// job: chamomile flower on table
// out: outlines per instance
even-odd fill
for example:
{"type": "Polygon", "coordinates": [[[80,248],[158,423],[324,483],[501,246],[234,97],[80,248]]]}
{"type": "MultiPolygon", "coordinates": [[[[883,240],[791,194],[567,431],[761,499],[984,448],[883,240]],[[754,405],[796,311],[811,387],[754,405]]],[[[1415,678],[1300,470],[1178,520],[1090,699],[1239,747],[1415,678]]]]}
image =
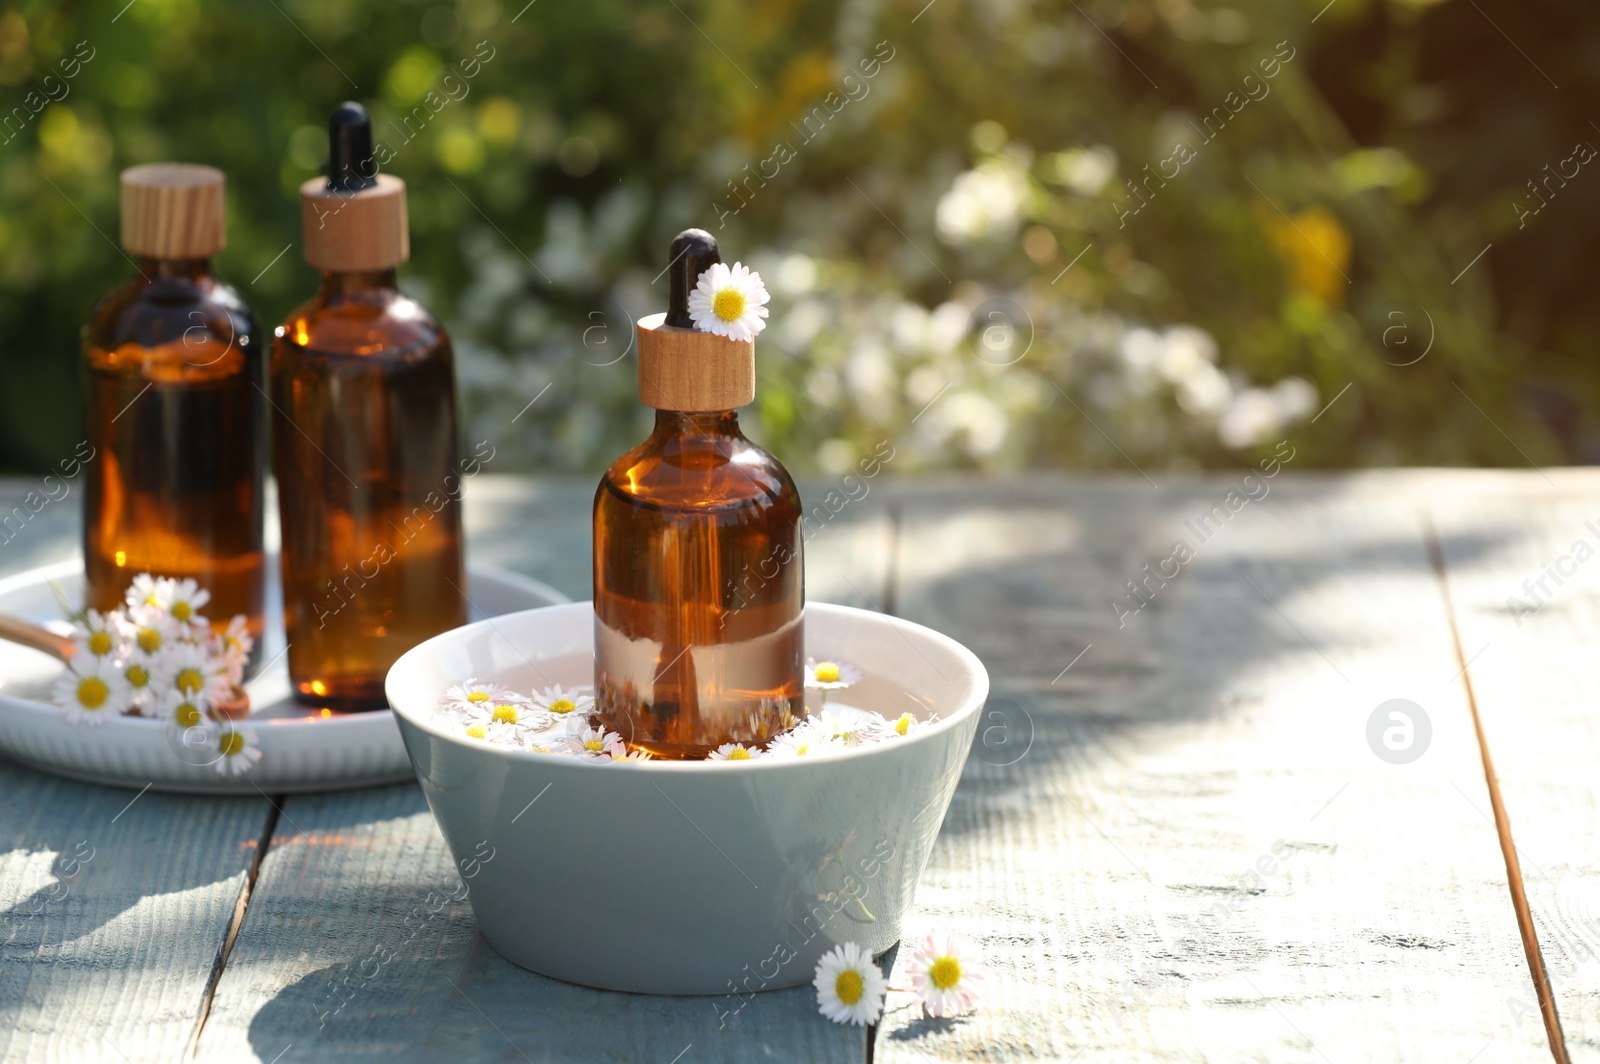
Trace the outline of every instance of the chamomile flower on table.
{"type": "Polygon", "coordinates": [[[867,950],[854,943],[845,943],[824,954],[818,963],[813,981],[820,1013],[835,1023],[865,1026],[876,1022],[880,1016],[887,988],[887,981],[867,950]]]}
{"type": "Polygon", "coordinates": [[[227,724],[222,727],[216,737],[218,758],[214,766],[220,775],[237,775],[249,771],[261,758],[258,736],[254,729],[227,724]]]}
{"type": "Polygon", "coordinates": [[[245,666],[254,647],[254,640],[248,630],[248,622],[246,617],[242,614],[234,616],[220,636],[220,653],[230,681],[234,685],[242,684],[245,666]]]}
{"type": "Polygon", "coordinates": [[[136,576],[125,593],[125,603],[129,608],[146,607],[155,607],[164,611],[169,601],[173,581],[157,577],[147,572],[136,576]]]}
{"type": "Polygon", "coordinates": [[[565,688],[558,684],[547,687],[541,692],[536,692],[533,697],[534,705],[552,714],[556,719],[566,721],[585,720],[595,701],[593,696],[580,693],[581,687],[565,688]]]}
{"type": "Polygon", "coordinates": [[[76,654],[86,654],[101,658],[113,655],[118,650],[117,633],[115,627],[115,613],[103,614],[96,610],[89,609],[75,622],[72,637],[76,654]]]}
{"type": "Polygon", "coordinates": [[[231,686],[226,664],[221,657],[210,653],[206,647],[192,642],[174,642],[167,647],[152,671],[152,685],[157,694],[174,689],[187,697],[213,705],[228,698],[231,686]]]}
{"type": "Polygon", "coordinates": [[[961,1016],[973,1010],[980,996],[987,972],[974,945],[951,930],[928,935],[913,944],[907,965],[913,990],[926,1013],[931,1017],[961,1016]]]}
{"type": "Polygon", "coordinates": [[[167,581],[165,606],[167,614],[181,624],[199,629],[206,627],[209,623],[198,613],[210,600],[210,592],[200,588],[193,577],[167,581]]]}
{"type": "Polygon", "coordinates": [[[569,753],[590,760],[615,760],[619,754],[626,756],[626,745],[619,734],[607,730],[602,726],[588,726],[576,734],[562,737],[555,745],[569,753]]]}
{"type": "Polygon", "coordinates": [[[74,653],[65,672],[56,680],[53,699],[69,722],[97,724],[128,710],[133,696],[112,658],[74,653]]]}
{"type": "Polygon", "coordinates": [[[723,263],[715,263],[700,275],[695,288],[688,296],[688,310],[694,326],[699,330],[741,341],[750,341],[766,327],[767,306],[770,296],[758,274],[737,262],[731,267],[723,263]]]}
{"type": "Polygon", "coordinates": [[[763,755],[764,751],[758,747],[749,747],[742,743],[725,743],[707,755],[707,760],[732,761],[746,761],[758,759],[763,755]]]}

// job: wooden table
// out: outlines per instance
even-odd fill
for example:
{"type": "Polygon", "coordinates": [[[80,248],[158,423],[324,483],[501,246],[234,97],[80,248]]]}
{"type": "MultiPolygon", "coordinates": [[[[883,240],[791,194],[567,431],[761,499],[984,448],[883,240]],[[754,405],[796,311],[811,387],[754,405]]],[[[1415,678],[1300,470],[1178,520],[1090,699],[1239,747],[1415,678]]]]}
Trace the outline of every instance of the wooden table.
{"type": "MultiPolygon", "coordinates": [[[[1048,477],[896,483],[883,478],[820,527],[806,547],[811,597],[882,609],[942,629],[971,645],[990,667],[995,692],[914,906],[913,930],[955,926],[982,944],[993,972],[983,1008],[965,1021],[927,1021],[897,992],[874,1033],[822,1021],[809,988],[766,994],[720,1030],[714,1001],[610,994],[562,984],[510,966],[481,940],[465,903],[406,926],[404,917],[455,878],[449,856],[416,785],[276,799],[202,799],[83,786],[0,763],[0,1057],[6,1060],[517,1061],[910,1061],[915,1060],[1453,1062],[1600,1060],[1600,824],[1596,804],[1600,671],[1600,473],[1409,471],[1241,482],[1239,475],[1175,481],[1048,477]],[[338,986],[380,948],[398,957],[341,1002],[338,986]],[[42,916],[21,915],[59,889],[64,861],[93,849],[42,916]],[[1555,1010],[1544,1008],[1529,966],[1548,970],[1555,1010]],[[1491,753],[1499,794],[1485,783],[1491,753]],[[1564,1037],[1546,1033],[1556,1010],[1564,1037]]],[[[471,554],[587,596],[590,484],[481,477],[468,497],[471,554]]],[[[49,505],[0,550],[6,574],[76,553],[76,500],[49,505]]],[[[0,486],[5,513],[34,485],[15,479],[0,486]]],[[[814,503],[834,485],[802,485],[814,503]]]]}

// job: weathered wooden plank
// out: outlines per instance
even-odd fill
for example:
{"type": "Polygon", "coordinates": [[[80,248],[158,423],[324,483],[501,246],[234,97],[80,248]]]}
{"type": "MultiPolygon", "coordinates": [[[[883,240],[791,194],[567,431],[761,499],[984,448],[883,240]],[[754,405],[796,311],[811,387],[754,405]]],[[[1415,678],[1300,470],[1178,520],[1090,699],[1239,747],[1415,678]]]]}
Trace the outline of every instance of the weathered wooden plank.
{"type": "Polygon", "coordinates": [[[44,775],[0,760],[0,1060],[144,1061],[181,1059],[197,1029],[205,996],[241,898],[270,807],[264,800],[194,798],[96,787],[44,775]]]}
{"type": "MultiPolygon", "coordinates": [[[[737,1000],[657,997],[600,992],[549,980],[503,961],[478,935],[467,902],[447,900],[462,881],[417,787],[406,786],[349,794],[289,798],[199,1043],[199,1060],[313,1061],[483,1059],[661,1061],[862,1061],[866,1052],[864,1031],[832,1025],[815,1013],[814,993],[807,988],[765,994],[722,1024],[737,1000]]],[[[469,492],[467,521],[474,559],[519,569],[580,598],[589,595],[588,553],[591,485],[482,479],[469,492]]],[[[890,536],[881,494],[868,493],[823,522],[807,544],[808,593],[815,598],[886,601],[890,536]]],[[[529,919],[626,919],[626,914],[529,912],[529,919]]],[[[824,499],[826,492],[802,485],[803,499],[824,499]]]]}
{"type": "Polygon", "coordinates": [[[1531,988],[1517,934],[1475,744],[1441,596],[1413,508],[1418,477],[1307,478],[1277,477],[1234,513],[1224,503],[1239,478],[1213,478],[1162,487],[1085,479],[905,489],[897,560],[899,613],[965,639],[989,665],[997,692],[919,892],[913,929],[956,926],[984,945],[993,970],[986,1006],[968,1021],[924,1021],[899,993],[876,1040],[877,1060],[1117,1060],[1404,1061],[1549,1059],[1540,1024],[1515,1024],[1503,1003],[1531,988]],[[1422,705],[1433,726],[1426,752],[1412,764],[1387,764],[1368,746],[1368,717],[1392,697],[1422,705]],[[1181,540],[1197,552],[1164,587],[1152,579],[1141,608],[1122,586],[1181,540]],[[1185,522],[1221,504],[1216,531],[1203,541],[1185,522]],[[1108,599],[1131,611],[1119,628],[1108,599]]]}
{"type": "MultiPolygon", "coordinates": [[[[1600,476],[1592,471],[1551,471],[1551,483],[1536,476],[1483,484],[1475,496],[1442,501],[1432,508],[1469,670],[1518,853],[1522,878],[1572,1061],[1600,1061],[1600,805],[1595,766],[1600,760],[1600,722],[1594,693],[1600,689],[1600,560],[1600,476]]],[[[1507,996],[1498,1007],[1524,1027],[1540,1025],[1539,1007],[1531,990],[1507,996]]]]}

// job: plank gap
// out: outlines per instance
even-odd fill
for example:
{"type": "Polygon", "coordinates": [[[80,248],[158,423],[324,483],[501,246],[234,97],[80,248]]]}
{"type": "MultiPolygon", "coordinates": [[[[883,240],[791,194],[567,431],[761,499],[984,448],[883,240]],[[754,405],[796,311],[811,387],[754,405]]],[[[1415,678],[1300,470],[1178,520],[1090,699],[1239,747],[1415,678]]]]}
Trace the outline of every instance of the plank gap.
{"type": "Polygon", "coordinates": [[[1520,864],[1476,697],[1468,658],[1459,631],[1441,544],[1430,515],[1425,511],[1420,514],[1429,558],[1440,586],[1451,637],[1473,722],[1500,846],[1505,864],[1515,915],[1552,1055],[1557,1064],[1570,1064],[1556,1003],[1524,888],[1520,864]]]}
{"type": "Polygon", "coordinates": [[[248,869],[223,944],[218,953],[204,991],[198,1018],[187,1057],[191,1060],[196,1058],[199,1042],[209,1014],[215,993],[239,932],[266,853],[276,829],[284,796],[268,799],[268,807],[254,856],[248,869]]]}

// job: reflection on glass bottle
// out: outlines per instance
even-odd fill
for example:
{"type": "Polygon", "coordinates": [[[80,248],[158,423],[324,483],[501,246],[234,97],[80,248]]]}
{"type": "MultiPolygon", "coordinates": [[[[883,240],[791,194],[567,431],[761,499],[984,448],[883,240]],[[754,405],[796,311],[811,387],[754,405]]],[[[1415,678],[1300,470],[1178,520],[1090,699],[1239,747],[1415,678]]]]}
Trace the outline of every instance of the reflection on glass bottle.
{"type": "Polygon", "coordinates": [[[803,716],[803,568],[799,496],[784,466],[741,434],[735,409],[754,399],[753,345],[693,330],[686,297],[703,271],[720,258],[714,238],[700,230],[688,230],[672,243],[670,311],[639,322],[640,391],[644,403],[657,408],[655,430],[648,439],[613,463],[600,483],[594,506],[594,566],[597,711],[605,725],[641,749],[668,758],[701,757],[725,742],[764,742],[803,716]]]}
{"type": "Polygon", "coordinates": [[[395,266],[407,257],[404,184],[376,173],[366,111],[346,103],[330,119],[330,177],[302,187],[306,258],[324,272],[320,292],[277,329],[271,364],[275,463],[282,522],[284,588],[290,676],[297,698],[337,710],[379,709],[387,705],[382,685],[390,664],[418,642],[466,622],[453,361],[449,340],[436,318],[396,288],[395,266]]]}
{"type": "Polygon", "coordinates": [[[122,244],[137,257],[138,276],[97,303],[84,332],[86,417],[84,546],[87,606],[104,611],[120,604],[133,577],[143,572],[195,580],[211,597],[203,612],[218,628],[242,613],[259,647],[263,624],[263,488],[265,440],[259,327],[250,309],[211,270],[210,257],[224,245],[223,175],[214,168],[179,164],[154,164],[130,168],[122,174],[122,244]]]}

